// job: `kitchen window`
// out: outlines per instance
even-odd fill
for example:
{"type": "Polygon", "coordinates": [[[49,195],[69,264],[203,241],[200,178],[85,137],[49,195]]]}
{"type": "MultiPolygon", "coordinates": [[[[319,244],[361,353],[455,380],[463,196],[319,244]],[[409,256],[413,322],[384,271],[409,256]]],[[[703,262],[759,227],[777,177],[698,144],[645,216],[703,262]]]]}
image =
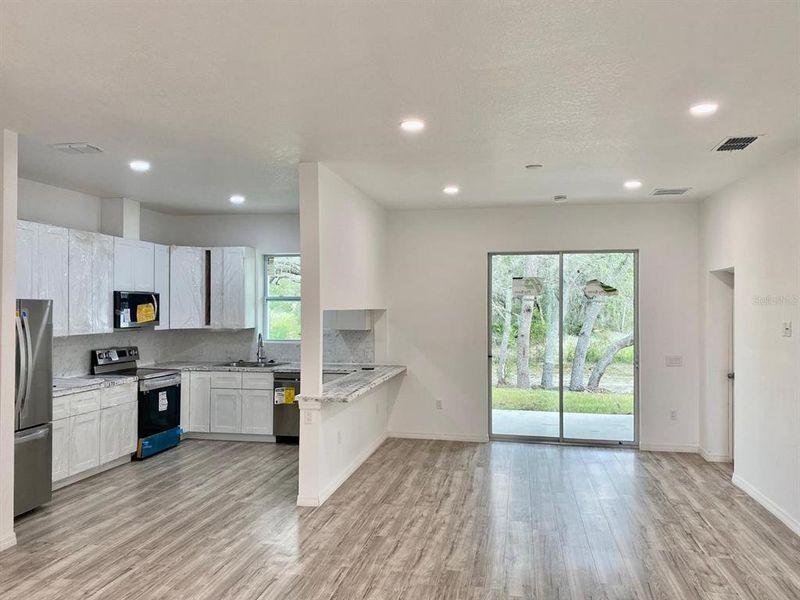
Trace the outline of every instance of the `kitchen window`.
{"type": "Polygon", "coordinates": [[[301,288],[300,255],[267,255],[265,259],[265,275],[264,279],[265,293],[265,300],[263,329],[267,340],[276,341],[299,341],[301,330],[301,304],[300,300],[301,288]]]}

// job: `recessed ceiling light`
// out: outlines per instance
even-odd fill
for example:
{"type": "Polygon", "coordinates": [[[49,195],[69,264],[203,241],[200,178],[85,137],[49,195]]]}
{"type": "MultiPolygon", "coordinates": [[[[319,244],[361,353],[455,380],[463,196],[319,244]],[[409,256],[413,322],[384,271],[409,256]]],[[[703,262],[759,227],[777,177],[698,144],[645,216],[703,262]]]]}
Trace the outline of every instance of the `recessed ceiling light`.
{"type": "Polygon", "coordinates": [[[713,102],[705,102],[694,105],[690,108],[690,113],[694,116],[702,117],[703,116],[708,116],[715,113],[718,108],[718,104],[713,102]]]}
{"type": "Polygon", "coordinates": [[[535,169],[542,168],[543,165],[541,164],[529,164],[524,166],[527,169],[535,169]]]}
{"type": "Polygon", "coordinates": [[[458,186],[454,185],[449,185],[445,187],[444,187],[442,191],[446,194],[449,195],[453,195],[458,194],[460,190],[458,186]]]}
{"type": "Polygon", "coordinates": [[[421,131],[425,128],[425,124],[423,120],[415,118],[405,119],[407,120],[402,121],[400,125],[401,129],[407,132],[417,132],[421,131]]]}
{"type": "Polygon", "coordinates": [[[151,166],[148,161],[140,160],[134,160],[129,163],[131,170],[138,172],[146,172],[150,170],[151,166]]]}
{"type": "Polygon", "coordinates": [[[630,180],[624,182],[624,187],[627,189],[631,190],[641,188],[642,184],[642,182],[637,180],[630,180]]]}
{"type": "Polygon", "coordinates": [[[241,195],[231,195],[229,199],[230,202],[237,205],[242,204],[245,202],[245,197],[241,195]]]}

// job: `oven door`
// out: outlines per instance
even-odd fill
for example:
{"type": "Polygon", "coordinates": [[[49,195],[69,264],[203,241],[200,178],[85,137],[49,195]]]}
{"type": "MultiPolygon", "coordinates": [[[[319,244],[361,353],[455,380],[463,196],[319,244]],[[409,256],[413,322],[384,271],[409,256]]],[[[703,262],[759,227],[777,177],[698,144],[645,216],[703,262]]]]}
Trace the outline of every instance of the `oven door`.
{"type": "Polygon", "coordinates": [[[167,377],[140,381],[140,386],[138,408],[138,437],[142,439],[180,426],[180,375],[167,377]]]}
{"type": "Polygon", "coordinates": [[[114,291],[114,329],[124,329],[160,326],[160,297],[158,293],[144,292],[114,291]]]}

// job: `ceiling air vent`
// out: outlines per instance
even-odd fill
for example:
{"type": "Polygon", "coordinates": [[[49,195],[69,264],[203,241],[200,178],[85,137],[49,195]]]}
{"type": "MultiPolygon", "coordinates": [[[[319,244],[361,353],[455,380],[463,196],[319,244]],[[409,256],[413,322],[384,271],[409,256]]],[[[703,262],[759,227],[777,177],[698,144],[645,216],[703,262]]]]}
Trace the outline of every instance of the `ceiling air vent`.
{"type": "Polygon", "coordinates": [[[739,151],[744,149],[758,139],[758,136],[748,136],[744,137],[731,137],[725,140],[714,149],[722,152],[729,151],[739,151]]]}
{"type": "Polygon", "coordinates": [[[69,154],[90,154],[101,153],[104,151],[101,147],[88,143],[60,143],[54,144],[51,147],[59,151],[69,154]]]}
{"type": "Polygon", "coordinates": [[[688,187],[681,188],[656,188],[652,193],[652,195],[657,196],[678,195],[682,195],[688,192],[692,188],[688,187]]]}

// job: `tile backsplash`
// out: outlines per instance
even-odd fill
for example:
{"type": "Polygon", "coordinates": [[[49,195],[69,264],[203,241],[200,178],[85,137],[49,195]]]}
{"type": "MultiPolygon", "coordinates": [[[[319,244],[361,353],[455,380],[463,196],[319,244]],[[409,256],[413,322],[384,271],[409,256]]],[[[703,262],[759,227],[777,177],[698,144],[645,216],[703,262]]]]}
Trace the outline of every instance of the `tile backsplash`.
{"type": "MultiPolygon", "coordinates": [[[[135,345],[139,347],[142,364],[172,361],[224,362],[241,359],[252,360],[255,356],[255,329],[231,331],[188,330],[136,330],[108,334],[62,337],[53,339],[53,377],[67,377],[88,374],[91,369],[90,351],[99,348],[135,345]]],[[[345,331],[325,330],[323,342],[323,357],[325,362],[374,362],[374,336],[372,331],[345,331]]],[[[288,342],[272,343],[268,341],[265,345],[268,359],[300,361],[300,342],[288,342]]]]}

